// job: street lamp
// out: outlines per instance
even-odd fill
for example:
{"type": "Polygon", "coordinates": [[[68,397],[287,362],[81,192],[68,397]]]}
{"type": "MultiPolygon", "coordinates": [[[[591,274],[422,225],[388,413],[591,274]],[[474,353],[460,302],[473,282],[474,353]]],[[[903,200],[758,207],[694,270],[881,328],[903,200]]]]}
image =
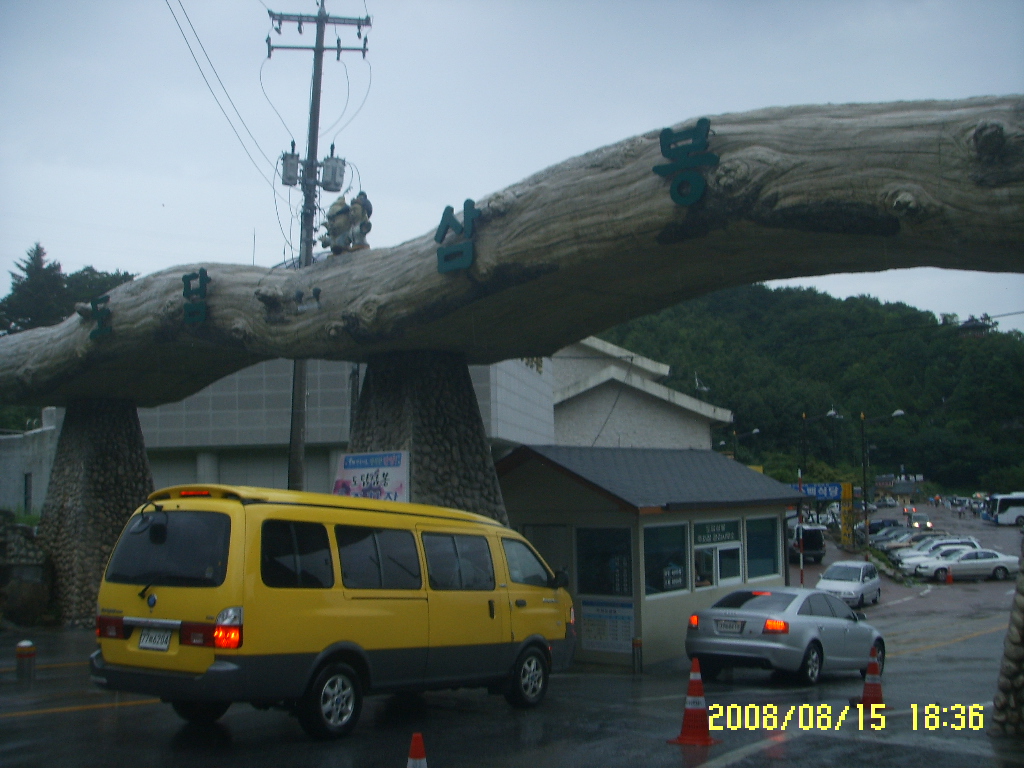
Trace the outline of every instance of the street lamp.
{"type": "Polygon", "coordinates": [[[865,427],[867,423],[905,416],[905,412],[900,408],[886,416],[867,418],[863,412],[860,413],[860,431],[862,455],[862,499],[864,526],[864,538],[865,560],[868,556],[869,533],[868,512],[868,507],[870,496],[868,487],[867,450],[865,427]]]}

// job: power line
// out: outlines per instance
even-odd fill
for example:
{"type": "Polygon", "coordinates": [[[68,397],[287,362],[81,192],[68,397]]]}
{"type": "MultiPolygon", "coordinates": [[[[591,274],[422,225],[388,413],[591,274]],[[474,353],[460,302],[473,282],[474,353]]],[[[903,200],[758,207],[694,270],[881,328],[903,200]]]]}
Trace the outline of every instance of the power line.
{"type": "Polygon", "coordinates": [[[331,123],[332,124],[320,132],[320,137],[322,138],[333,129],[344,116],[348,108],[351,92],[351,84],[347,64],[342,61],[341,63],[344,68],[346,83],[346,96],[344,105],[337,119],[331,123]]]}
{"type": "Polygon", "coordinates": [[[261,89],[265,98],[272,109],[289,135],[290,139],[294,141],[294,136],[288,125],[271,100],[265,89],[262,77],[263,68],[270,59],[264,59],[259,70],[259,78],[261,89]]]}
{"type": "Polygon", "coordinates": [[[187,13],[181,0],[178,0],[178,4],[185,16],[186,20],[217,80],[237,116],[256,147],[269,165],[274,166],[275,162],[270,159],[262,149],[241,115],[219,75],[187,13]]]}
{"type": "Polygon", "coordinates": [[[358,108],[349,120],[339,128],[332,139],[332,143],[336,142],[337,138],[344,129],[358,116],[366,102],[372,85],[372,66],[368,60],[366,63],[369,70],[369,78],[366,92],[358,108]]]}

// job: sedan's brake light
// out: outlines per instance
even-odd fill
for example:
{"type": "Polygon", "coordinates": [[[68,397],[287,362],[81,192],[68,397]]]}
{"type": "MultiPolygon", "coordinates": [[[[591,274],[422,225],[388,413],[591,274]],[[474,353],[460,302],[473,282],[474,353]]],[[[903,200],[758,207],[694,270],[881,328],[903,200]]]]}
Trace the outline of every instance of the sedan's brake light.
{"type": "Polygon", "coordinates": [[[699,616],[696,614],[691,614],[689,621],[689,627],[695,629],[699,629],[699,616]]]}
{"type": "Polygon", "coordinates": [[[784,620],[768,618],[765,622],[763,630],[763,634],[789,634],[789,623],[784,620]]]}

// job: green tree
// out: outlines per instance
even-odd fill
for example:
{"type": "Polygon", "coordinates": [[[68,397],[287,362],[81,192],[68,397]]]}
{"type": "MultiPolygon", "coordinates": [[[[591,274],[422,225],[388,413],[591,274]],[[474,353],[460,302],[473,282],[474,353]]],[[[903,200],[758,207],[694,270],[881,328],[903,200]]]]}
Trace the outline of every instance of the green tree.
{"type": "Polygon", "coordinates": [[[10,294],[0,301],[0,333],[13,333],[31,328],[55,324],[64,319],[72,311],[73,305],[59,261],[47,262],[45,249],[37,242],[33,247],[27,250],[25,259],[16,263],[20,273],[11,271],[12,286],[10,294]]]}
{"type": "Polygon", "coordinates": [[[85,266],[80,270],[66,276],[66,284],[72,303],[87,302],[100,297],[119,285],[134,279],[135,275],[130,273],[121,271],[109,272],[97,271],[91,266],[85,266]]]}

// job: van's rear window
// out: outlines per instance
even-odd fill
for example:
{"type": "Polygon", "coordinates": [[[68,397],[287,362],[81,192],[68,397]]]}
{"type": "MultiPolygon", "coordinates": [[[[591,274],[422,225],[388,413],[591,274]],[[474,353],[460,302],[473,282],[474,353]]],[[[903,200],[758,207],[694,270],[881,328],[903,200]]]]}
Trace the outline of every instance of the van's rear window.
{"type": "Polygon", "coordinates": [[[227,567],[231,522],[230,517],[224,513],[197,511],[149,511],[132,517],[117,543],[106,572],[107,582],[162,586],[183,586],[214,587],[223,584],[227,567]]]}

